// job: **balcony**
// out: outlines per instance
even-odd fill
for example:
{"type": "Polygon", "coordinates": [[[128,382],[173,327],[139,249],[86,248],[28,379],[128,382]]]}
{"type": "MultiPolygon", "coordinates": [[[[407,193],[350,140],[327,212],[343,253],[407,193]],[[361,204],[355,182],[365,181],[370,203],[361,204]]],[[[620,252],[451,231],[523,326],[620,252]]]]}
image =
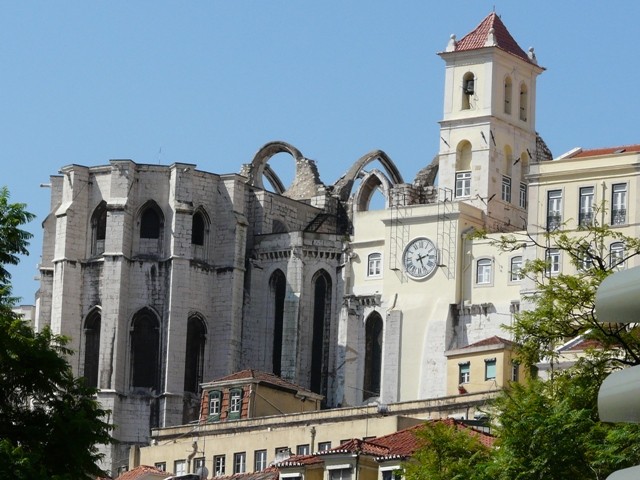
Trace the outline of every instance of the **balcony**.
{"type": "Polygon", "coordinates": [[[587,212],[581,212],[579,215],[579,226],[581,227],[585,227],[593,224],[593,213],[594,212],[591,211],[587,212]]]}
{"type": "Polygon", "coordinates": [[[562,225],[562,219],[561,214],[557,213],[552,213],[547,216],[547,230],[550,231],[554,231],[559,229],[562,225]]]}
{"type": "Polygon", "coordinates": [[[626,209],[613,209],[612,211],[612,215],[611,224],[614,225],[620,225],[625,224],[627,223],[626,216],[626,209]]]}

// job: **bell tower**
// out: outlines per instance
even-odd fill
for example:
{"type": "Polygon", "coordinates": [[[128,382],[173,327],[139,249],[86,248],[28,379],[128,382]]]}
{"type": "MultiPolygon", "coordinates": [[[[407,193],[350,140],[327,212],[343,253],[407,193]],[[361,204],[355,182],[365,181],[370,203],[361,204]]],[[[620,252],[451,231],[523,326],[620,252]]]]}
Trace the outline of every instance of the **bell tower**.
{"type": "Polygon", "coordinates": [[[515,41],[498,15],[493,11],[472,31],[459,40],[452,35],[444,52],[438,53],[446,64],[443,118],[440,124],[439,185],[452,190],[454,200],[470,203],[486,213],[485,227],[490,231],[521,229],[525,227],[527,212],[527,183],[525,177],[530,162],[536,158],[537,137],[535,127],[536,77],[545,70],[538,65],[532,47],[527,54],[515,41]]]}

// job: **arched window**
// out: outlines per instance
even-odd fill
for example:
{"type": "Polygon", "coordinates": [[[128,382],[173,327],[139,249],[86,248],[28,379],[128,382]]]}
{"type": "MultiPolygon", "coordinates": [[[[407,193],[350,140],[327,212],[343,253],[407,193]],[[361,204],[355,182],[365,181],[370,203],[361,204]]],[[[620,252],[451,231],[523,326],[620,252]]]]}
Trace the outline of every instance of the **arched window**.
{"type": "Polygon", "coordinates": [[[93,213],[91,219],[91,255],[101,255],[105,249],[107,215],[106,202],[102,201],[96,208],[93,213]]]}
{"type": "Polygon", "coordinates": [[[205,242],[206,222],[202,212],[196,211],[192,218],[192,226],[191,243],[199,246],[203,246],[205,242]]]}
{"type": "Polygon", "coordinates": [[[528,115],[528,90],[526,85],[523,82],[520,86],[520,109],[519,107],[520,115],[520,120],[527,121],[528,115]]]}
{"type": "Polygon", "coordinates": [[[382,356],[382,347],[383,325],[382,319],[378,312],[374,312],[366,319],[365,330],[365,360],[364,371],[363,394],[363,399],[380,396],[382,356]]]}
{"type": "Polygon", "coordinates": [[[84,377],[87,385],[94,387],[98,387],[99,358],[100,348],[100,339],[101,317],[99,309],[94,309],[87,317],[85,321],[84,332],[85,341],[84,344],[84,377]]]}
{"type": "Polygon", "coordinates": [[[511,108],[512,98],[512,81],[510,76],[505,77],[504,92],[504,113],[510,115],[512,110],[511,108]]]}
{"type": "Polygon", "coordinates": [[[609,259],[610,267],[614,269],[624,269],[624,264],[625,250],[623,242],[615,242],[610,245],[610,252],[609,259]]]}
{"type": "Polygon", "coordinates": [[[310,389],[315,392],[326,396],[327,390],[329,353],[330,339],[331,313],[331,279],[325,271],[321,270],[314,277],[312,281],[314,295],[313,312],[313,329],[311,351],[311,368],[310,389]]]}
{"type": "Polygon", "coordinates": [[[475,78],[473,72],[468,72],[463,76],[462,89],[462,102],[461,109],[466,110],[471,109],[472,105],[471,99],[472,99],[475,92],[476,85],[475,84],[475,78]]]}
{"type": "Polygon", "coordinates": [[[455,197],[463,197],[470,196],[471,192],[471,171],[472,149],[471,143],[465,140],[463,140],[458,144],[456,152],[456,166],[455,189],[455,197]]]}
{"type": "Polygon", "coordinates": [[[282,373],[282,357],[283,335],[284,311],[284,303],[286,291],[286,278],[284,274],[281,270],[276,270],[272,275],[269,282],[270,292],[270,296],[273,307],[273,337],[272,360],[272,370],[274,374],[280,376],[282,373]]]}
{"type": "Polygon", "coordinates": [[[157,239],[160,237],[161,225],[161,221],[160,216],[157,211],[153,208],[148,208],[141,214],[140,231],[140,237],[148,239],[157,239]]]}
{"type": "Polygon", "coordinates": [[[160,208],[155,202],[149,201],[143,207],[140,212],[139,220],[140,226],[140,238],[139,253],[146,254],[156,255],[162,252],[162,245],[164,221],[164,217],[160,208]]]}
{"type": "Polygon", "coordinates": [[[131,328],[130,336],[131,360],[131,386],[134,388],[147,388],[159,392],[160,378],[159,352],[160,332],[160,326],[157,318],[149,309],[143,309],[134,316],[131,328]]]}
{"type": "Polygon", "coordinates": [[[184,388],[184,392],[198,393],[199,387],[203,380],[204,355],[205,351],[206,335],[206,329],[204,321],[198,315],[192,315],[187,322],[187,337],[186,342],[185,365],[184,388]]]}
{"type": "Polygon", "coordinates": [[[504,157],[503,161],[502,170],[501,197],[503,201],[510,203],[512,196],[511,197],[512,187],[511,176],[512,166],[514,162],[513,159],[513,155],[511,147],[509,145],[505,145],[504,150],[504,157]]]}

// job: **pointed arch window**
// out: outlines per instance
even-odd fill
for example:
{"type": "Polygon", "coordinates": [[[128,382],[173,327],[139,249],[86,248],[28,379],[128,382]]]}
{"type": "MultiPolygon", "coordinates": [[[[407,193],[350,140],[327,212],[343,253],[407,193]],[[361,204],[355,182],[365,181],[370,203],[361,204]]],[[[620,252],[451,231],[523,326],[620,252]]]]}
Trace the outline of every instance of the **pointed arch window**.
{"type": "Polygon", "coordinates": [[[89,314],[85,320],[84,333],[85,340],[84,363],[84,377],[87,385],[96,388],[98,387],[99,357],[100,349],[100,340],[101,318],[100,310],[96,309],[89,314]]]}
{"type": "Polygon", "coordinates": [[[520,120],[527,121],[528,117],[528,90],[526,84],[522,83],[520,86],[520,97],[519,104],[520,120]]]}
{"type": "Polygon", "coordinates": [[[160,328],[159,322],[156,316],[148,309],[143,309],[135,315],[132,323],[130,335],[131,373],[131,384],[132,388],[146,388],[159,392],[160,378],[159,354],[160,328]]]}
{"type": "Polygon", "coordinates": [[[365,361],[363,391],[363,400],[372,397],[376,397],[380,395],[382,360],[382,344],[383,324],[382,319],[378,313],[374,312],[367,318],[365,326],[365,361]]]}
{"type": "Polygon", "coordinates": [[[159,214],[154,207],[149,207],[144,210],[141,216],[140,229],[140,237],[147,239],[160,239],[161,223],[161,219],[159,214]]]}
{"type": "Polygon", "coordinates": [[[512,99],[512,81],[510,76],[505,77],[504,92],[504,113],[510,115],[512,111],[511,107],[512,99]]]}
{"type": "Polygon", "coordinates": [[[184,392],[198,393],[199,387],[203,380],[204,359],[206,338],[206,328],[203,319],[197,315],[192,315],[187,322],[187,337],[186,342],[185,365],[184,388],[184,392]]]}
{"type": "Polygon", "coordinates": [[[196,211],[192,218],[192,228],[191,243],[194,245],[203,246],[205,242],[206,223],[202,212],[196,211]]]}
{"type": "Polygon", "coordinates": [[[284,305],[286,290],[286,278],[284,274],[281,270],[276,270],[272,275],[269,282],[270,290],[270,295],[272,304],[273,326],[272,365],[272,370],[274,374],[280,376],[282,373],[282,358],[283,336],[284,312],[284,305]]]}
{"type": "Polygon", "coordinates": [[[107,214],[106,202],[102,201],[96,208],[93,213],[91,219],[91,255],[101,255],[105,249],[107,214]]]}
{"type": "Polygon", "coordinates": [[[310,389],[315,392],[326,396],[328,383],[328,371],[330,336],[331,316],[331,288],[332,284],[331,279],[327,272],[322,270],[315,275],[313,282],[314,301],[313,306],[313,329],[311,351],[311,368],[310,389]]]}
{"type": "Polygon", "coordinates": [[[162,249],[162,244],[164,224],[164,217],[160,208],[154,201],[149,201],[143,207],[140,212],[139,221],[139,233],[140,243],[139,248],[141,254],[147,254],[156,255],[161,253],[162,249]]]}

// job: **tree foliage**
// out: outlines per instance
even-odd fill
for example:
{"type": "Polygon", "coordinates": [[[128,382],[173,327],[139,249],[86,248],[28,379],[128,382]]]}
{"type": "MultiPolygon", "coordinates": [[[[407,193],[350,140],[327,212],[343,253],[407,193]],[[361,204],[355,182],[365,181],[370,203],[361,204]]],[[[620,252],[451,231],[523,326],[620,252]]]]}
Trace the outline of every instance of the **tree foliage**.
{"type": "Polygon", "coordinates": [[[101,409],[95,398],[96,390],[85,385],[83,379],[75,378],[67,358],[72,352],[65,347],[66,339],[53,333],[47,328],[37,333],[11,310],[15,300],[11,296],[10,275],[5,266],[18,264],[18,255],[27,253],[29,234],[20,227],[34,217],[26,211],[24,204],[10,204],[8,191],[4,187],[0,192],[0,393],[0,478],[28,479],[47,478],[62,480],[68,479],[91,478],[103,473],[95,464],[101,458],[95,445],[110,442],[110,426],[104,420],[108,412],[101,409]]]}
{"type": "Polygon", "coordinates": [[[619,229],[593,223],[574,231],[563,230],[543,231],[535,235],[517,236],[513,234],[502,236],[496,245],[504,251],[513,251],[527,244],[547,251],[551,248],[558,250],[563,257],[567,257],[575,268],[575,272],[550,274],[550,262],[548,258],[537,258],[526,262],[520,273],[533,283],[533,288],[522,296],[533,306],[517,314],[514,325],[504,327],[512,331],[515,340],[520,346],[520,358],[526,365],[533,365],[544,359],[554,362],[556,355],[557,347],[566,341],[581,335],[586,339],[596,340],[601,347],[600,354],[608,356],[612,362],[624,365],[640,365],[640,340],[637,329],[622,324],[604,324],[597,321],[595,309],[595,291],[605,278],[623,266],[632,258],[640,254],[640,239],[623,234],[619,229]],[[624,246],[623,250],[613,251],[609,247],[614,243],[624,246]]]}
{"type": "Polygon", "coordinates": [[[407,480],[479,480],[485,478],[484,469],[490,457],[490,449],[479,441],[478,437],[458,428],[455,424],[439,421],[426,423],[417,433],[419,447],[413,456],[411,461],[405,465],[405,475],[407,480]]]}

